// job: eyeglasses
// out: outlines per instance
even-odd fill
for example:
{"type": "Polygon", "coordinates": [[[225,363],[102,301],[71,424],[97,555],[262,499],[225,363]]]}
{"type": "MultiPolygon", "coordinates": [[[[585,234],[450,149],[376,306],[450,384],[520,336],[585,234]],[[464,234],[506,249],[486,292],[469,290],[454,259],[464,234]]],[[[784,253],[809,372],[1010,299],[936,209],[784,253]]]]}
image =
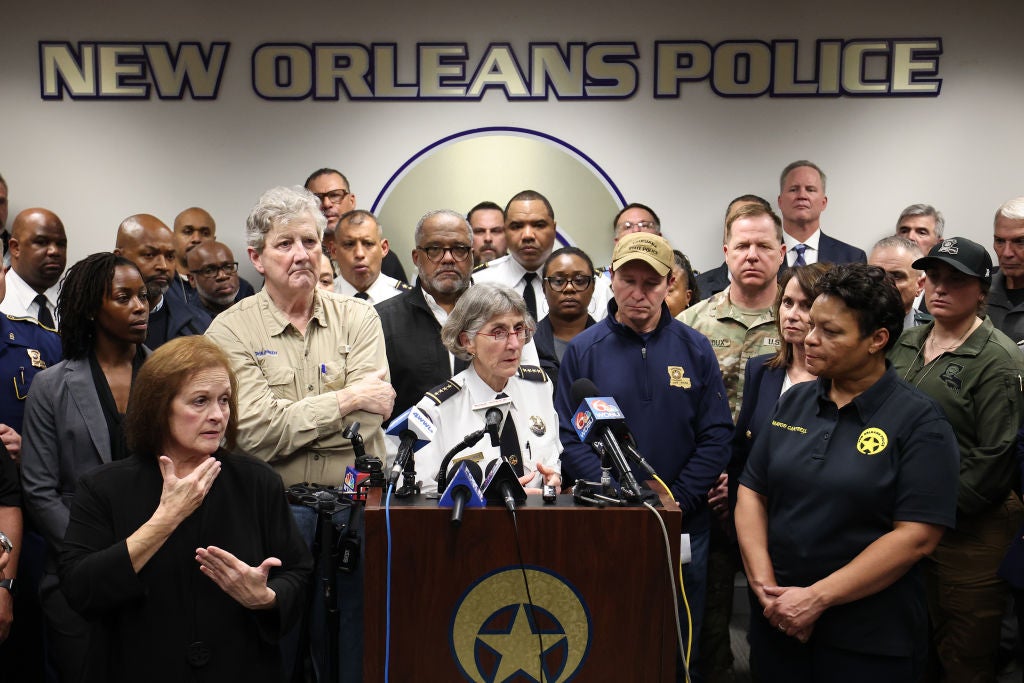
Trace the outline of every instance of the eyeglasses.
{"type": "Polygon", "coordinates": [[[325,198],[333,205],[337,205],[344,201],[350,193],[349,190],[339,189],[323,193],[312,193],[320,200],[321,204],[325,198]]]}
{"type": "Polygon", "coordinates": [[[470,255],[473,249],[469,246],[463,245],[455,245],[448,247],[436,246],[416,247],[417,250],[423,252],[430,261],[436,263],[442,260],[446,252],[451,254],[452,258],[457,261],[465,261],[470,255]]]}
{"type": "Polygon", "coordinates": [[[238,267],[238,262],[228,262],[218,265],[214,264],[195,270],[189,270],[194,275],[206,278],[212,278],[217,276],[221,272],[230,275],[236,272],[238,267]]]}
{"type": "Polygon", "coordinates": [[[591,275],[576,275],[569,278],[558,276],[553,276],[542,278],[554,291],[563,291],[570,282],[574,290],[579,291],[584,290],[591,286],[595,280],[595,276],[591,275]]]}
{"type": "Polygon", "coordinates": [[[476,334],[491,337],[494,341],[502,344],[506,343],[510,335],[515,335],[519,341],[525,344],[532,338],[533,332],[524,325],[518,325],[511,330],[504,328],[498,328],[489,333],[479,332],[476,334]]]}
{"type": "Polygon", "coordinates": [[[626,221],[618,226],[618,232],[621,234],[632,232],[652,232],[656,233],[660,231],[660,227],[657,222],[649,221],[642,221],[634,222],[626,221]]]}

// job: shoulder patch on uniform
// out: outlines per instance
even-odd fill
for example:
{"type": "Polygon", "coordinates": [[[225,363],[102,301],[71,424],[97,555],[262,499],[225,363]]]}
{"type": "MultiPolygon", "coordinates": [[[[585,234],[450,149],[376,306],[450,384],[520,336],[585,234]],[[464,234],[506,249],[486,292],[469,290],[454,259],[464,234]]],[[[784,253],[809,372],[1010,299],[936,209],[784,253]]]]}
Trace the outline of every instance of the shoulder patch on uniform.
{"type": "Polygon", "coordinates": [[[487,269],[489,266],[490,262],[483,262],[473,268],[472,272],[475,273],[482,270],[487,269]]]}
{"type": "Polygon", "coordinates": [[[6,314],[7,319],[11,321],[29,323],[45,330],[57,333],[59,331],[55,328],[52,328],[42,324],[35,318],[31,317],[13,316],[15,315],[6,314]]]}
{"type": "Polygon", "coordinates": [[[538,366],[528,365],[521,365],[517,371],[517,375],[521,378],[529,381],[540,382],[549,382],[548,377],[542,368],[538,366]]]}
{"type": "Polygon", "coordinates": [[[435,405],[439,405],[445,401],[452,397],[460,391],[462,387],[457,383],[450,379],[440,385],[426,392],[425,397],[433,401],[435,405]]]}
{"type": "Polygon", "coordinates": [[[400,291],[412,291],[413,287],[404,282],[400,281],[396,281],[394,287],[396,289],[400,291]]]}

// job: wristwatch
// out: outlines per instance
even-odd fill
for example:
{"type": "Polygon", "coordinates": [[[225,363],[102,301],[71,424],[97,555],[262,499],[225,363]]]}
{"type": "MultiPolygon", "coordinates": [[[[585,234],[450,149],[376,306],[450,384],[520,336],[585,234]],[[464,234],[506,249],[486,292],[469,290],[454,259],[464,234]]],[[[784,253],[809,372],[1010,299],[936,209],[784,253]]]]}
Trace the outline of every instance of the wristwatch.
{"type": "Polygon", "coordinates": [[[15,589],[15,585],[16,579],[12,578],[0,580],[0,588],[7,590],[13,595],[15,589]]]}

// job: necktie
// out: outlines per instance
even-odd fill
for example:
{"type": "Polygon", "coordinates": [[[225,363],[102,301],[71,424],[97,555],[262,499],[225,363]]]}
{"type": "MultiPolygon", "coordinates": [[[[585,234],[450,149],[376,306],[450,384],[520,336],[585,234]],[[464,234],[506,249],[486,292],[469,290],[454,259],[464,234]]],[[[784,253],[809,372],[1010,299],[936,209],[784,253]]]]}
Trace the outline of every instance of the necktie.
{"type": "MultiPolygon", "coordinates": [[[[503,457],[507,459],[512,466],[517,476],[523,476],[524,472],[522,459],[520,451],[520,446],[519,439],[512,415],[510,410],[505,419],[503,427],[500,434],[500,452],[503,457]]],[[[496,396],[497,399],[503,399],[508,398],[505,393],[501,393],[496,396]]]]}
{"type": "Polygon", "coordinates": [[[48,308],[46,296],[40,293],[33,300],[34,303],[38,305],[39,311],[36,319],[43,325],[54,330],[55,328],[54,320],[48,308]]]}
{"type": "Polygon", "coordinates": [[[796,266],[803,266],[807,265],[807,264],[804,258],[804,253],[808,247],[803,244],[798,244],[794,246],[794,250],[797,255],[793,265],[796,266]]]}
{"type": "Polygon", "coordinates": [[[354,293],[354,297],[363,300],[368,300],[369,296],[365,291],[361,292],[354,293]]]}
{"type": "Polygon", "coordinates": [[[532,285],[533,280],[536,278],[536,273],[528,272],[523,275],[525,282],[525,286],[523,294],[524,301],[528,310],[535,321],[538,319],[536,295],[532,285]]]}

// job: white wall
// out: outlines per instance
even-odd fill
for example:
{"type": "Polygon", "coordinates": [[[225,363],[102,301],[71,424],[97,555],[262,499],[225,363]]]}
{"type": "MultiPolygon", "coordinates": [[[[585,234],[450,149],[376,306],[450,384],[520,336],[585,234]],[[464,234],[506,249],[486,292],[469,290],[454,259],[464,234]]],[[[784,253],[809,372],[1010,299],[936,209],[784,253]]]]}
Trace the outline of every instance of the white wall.
{"type": "Polygon", "coordinates": [[[523,127],[562,139],[602,166],[628,200],[648,203],[660,213],[667,236],[704,269],[720,262],[720,221],[726,202],[737,194],[752,192],[774,199],[780,167],[797,158],[812,158],[828,172],[830,203],[822,224],[829,233],[865,248],[889,230],[902,206],[917,202],[933,203],[947,215],[947,235],[965,235],[989,245],[993,210],[1005,199],[1024,193],[1024,53],[1019,49],[1024,3],[1008,0],[969,4],[950,0],[895,3],[873,0],[832,9],[828,3],[774,2],[525,2],[485,5],[457,2],[336,3],[301,0],[287,5],[268,2],[86,3],[57,0],[47,3],[18,3],[5,8],[0,46],[0,171],[10,183],[12,213],[37,204],[56,210],[69,229],[71,261],[112,246],[115,225],[128,214],[151,211],[170,223],[177,212],[193,203],[206,207],[217,218],[219,236],[242,256],[244,218],[257,195],[271,185],[300,183],[311,169],[326,165],[346,171],[363,207],[368,208],[392,175],[415,153],[449,135],[486,126],[523,127]],[[529,41],[636,41],[641,49],[639,90],[631,100],[510,102],[494,91],[478,102],[267,102],[254,95],[250,79],[250,55],[261,42],[396,42],[405,76],[412,74],[416,42],[468,42],[471,54],[479,55],[488,43],[507,41],[525,55],[529,41]],[[715,95],[706,84],[684,84],[680,99],[656,100],[651,96],[654,40],[799,39],[812,46],[818,38],[940,38],[942,93],[937,98],[727,99],[715,95]],[[41,101],[38,41],[231,41],[231,49],[219,98],[214,101],[41,101]]]}

